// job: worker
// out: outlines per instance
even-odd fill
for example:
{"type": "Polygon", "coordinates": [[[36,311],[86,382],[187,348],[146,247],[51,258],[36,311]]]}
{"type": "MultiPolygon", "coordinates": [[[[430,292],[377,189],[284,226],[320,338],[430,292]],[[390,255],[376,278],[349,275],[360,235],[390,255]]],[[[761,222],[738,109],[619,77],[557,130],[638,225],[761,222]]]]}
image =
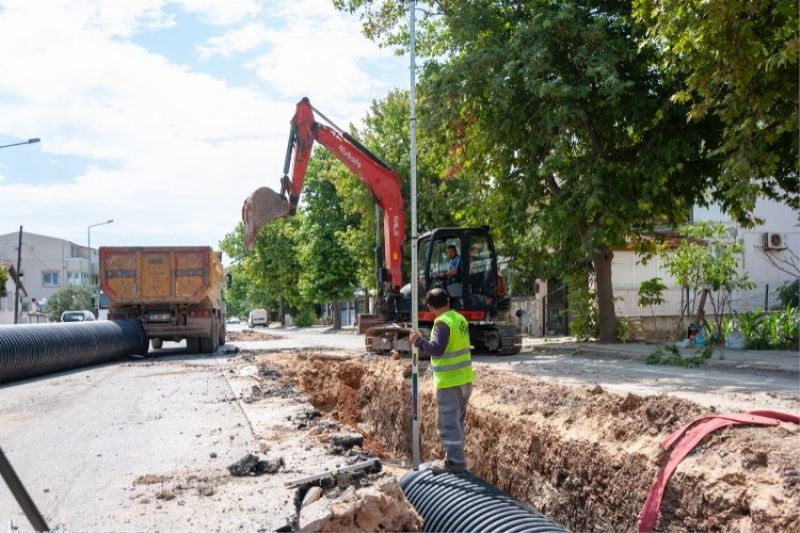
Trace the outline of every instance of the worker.
{"type": "Polygon", "coordinates": [[[437,402],[437,423],[439,435],[446,453],[445,459],[434,461],[431,468],[434,474],[463,471],[467,470],[465,450],[465,423],[467,407],[472,388],[474,377],[471,361],[469,326],[465,318],[450,308],[450,301],[447,292],[440,288],[435,288],[426,293],[426,304],[435,317],[433,331],[428,342],[416,331],[411,332],[409,341],[430,357],[437,402]]]}
{"type": "Polygon", "coordinates": [[[448,264],[448,270],[444,273],[440,273],[438,277],[447,278],[456,281],[461,274],[461,258],[458,254],[457,247],[451,244],[447,246],[447,251],[449,259],[448,264]]]}
{"type": "Polygon", "coordinates": [[[451,299],[452,306],[457,309],[462,307],[461,303],[461,299],[463,295],[462,276],[462,267],[461,258],[458,253],[456,245],[451,244],[447,246],[447,253],[449,258],[448,262],[447,271],[437,273],[436,276],[438,279],[445,280],[448,294],[451,299]]]}

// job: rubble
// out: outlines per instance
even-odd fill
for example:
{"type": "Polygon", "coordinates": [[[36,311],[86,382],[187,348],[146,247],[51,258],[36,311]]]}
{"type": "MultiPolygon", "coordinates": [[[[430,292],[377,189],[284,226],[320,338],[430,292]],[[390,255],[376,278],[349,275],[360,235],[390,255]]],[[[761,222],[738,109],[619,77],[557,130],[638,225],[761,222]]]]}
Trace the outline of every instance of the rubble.
{"type": "Polygon", "coordinates": [[[228,469],[231,475],[239,477],[254,475],[256,476],[276,472],[285,465],[283,457],[272,459],[263,460],[253,454],[248,453],[238,461],[229,466],[228,469]]]}
{"type": "Polygon", "coordinates": [[[394,477],[384,475],[373,481],[369,486],[357,488],[354,484],[333,497],[321,497],[301,506],[298,522],[298,530],[302,532],[315,532],[324,531],[329,532],[422,531],[422,520],[403,494],[398,482],[394,477]]]}

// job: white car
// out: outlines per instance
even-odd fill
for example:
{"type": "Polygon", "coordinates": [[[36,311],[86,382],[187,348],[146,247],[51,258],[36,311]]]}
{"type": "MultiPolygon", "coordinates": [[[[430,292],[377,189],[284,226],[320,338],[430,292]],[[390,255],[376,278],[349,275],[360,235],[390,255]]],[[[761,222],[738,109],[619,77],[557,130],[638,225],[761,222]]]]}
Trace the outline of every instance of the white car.
{"type": "Polygon", "coordinates": [[[266,309],[255,309],[250,311],[247,322],[249,327],[253,327],[257,325],[268,326],[268,315],[266,309]]]}
{"type": "Polygon", "coordinates": [[[60,322],[78,322],[95,321],[96,319],[94,315],[91,311],[85,310],[69,310],[63,312],[60,318],[60,322]]]}
{"type": "Polygon", "coordinates": [[[235,317],[229,317],[226,319],[226,323],[229,324],[238,324],[240,323],[240,319],[239,318],[234,316],[235,317]]]}

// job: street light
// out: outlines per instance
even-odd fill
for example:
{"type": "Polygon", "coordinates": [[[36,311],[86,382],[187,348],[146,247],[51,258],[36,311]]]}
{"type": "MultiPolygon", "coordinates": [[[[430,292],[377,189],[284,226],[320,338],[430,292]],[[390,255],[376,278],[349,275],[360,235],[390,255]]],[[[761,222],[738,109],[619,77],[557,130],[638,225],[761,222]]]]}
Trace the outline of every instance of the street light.
{"type": "Polygon", "coordinates": [[[26,141],[10,144],[4,145],[0,145],[0,148],[4,148],[28,144],[39,143],[41,139],[37,138],[31,138],[26,141]]]}
{"type": "Polygon", "coordinates": [[[112,223],[115,221],[112,219],[107,220],[107,221],[95,224],[89,225],[87,228],[87,242],[89,265],[89,275],[89,286],[92,287],[93,271],[93,266],[91,244],[91,228],[112,223]]]}

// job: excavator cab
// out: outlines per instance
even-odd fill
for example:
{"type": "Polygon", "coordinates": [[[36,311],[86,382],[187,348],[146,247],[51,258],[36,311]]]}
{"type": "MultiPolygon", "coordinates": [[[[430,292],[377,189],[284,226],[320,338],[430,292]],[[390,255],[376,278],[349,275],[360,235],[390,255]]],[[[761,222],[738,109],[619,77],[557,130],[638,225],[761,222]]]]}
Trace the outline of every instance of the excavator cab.
{"type": "Polygon", "coordinates": [[[433,321],[423,300],[428,290],[438,287],[443,288],[450,296],[452,308],[458,310],[470,321],[480,321],[494,319],[497,314],[499,297],[504,296],[498,294],[498,276],[497,259],[492,238],[488,227],[484,226],[479,228],[439,228],[424,234],[418,238],[418,275],[420,300],[419,305],[421,321],[433,321]]]}

